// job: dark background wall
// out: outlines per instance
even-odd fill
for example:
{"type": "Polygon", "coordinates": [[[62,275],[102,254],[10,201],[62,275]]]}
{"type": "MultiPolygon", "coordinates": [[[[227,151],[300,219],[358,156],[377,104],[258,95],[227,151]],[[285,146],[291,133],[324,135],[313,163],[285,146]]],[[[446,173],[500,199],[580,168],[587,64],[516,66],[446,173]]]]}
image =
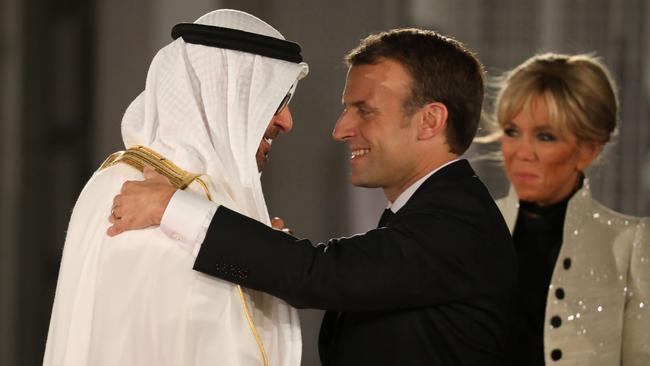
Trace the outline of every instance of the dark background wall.
{"type": "MultiPolygon", "coordinates": [[[[650,215],[650,22],[650,4],[643,0],[450,0],[307,1],[195,0],[188,2],[172,0],[141,0],[136,2],[67,0],[54,2],[42,0],[3,0],[0,4],[0,170],[0,365],[38,365],[41,361],[60,257],[70,212],[81,189],[94,170],[109,153],[122,149],[119,125],[124,109],[143,88],[149,62],[157,50],[170,41],[169,31],[174,23],[193,20],[209,10],[226,7],[248,11],[274,25],[288,38],[302,43],[304,57],[310,64],[310,76],[301,82],[291,105],[295,129],[275,144],[272,161],[262,177],[270,213],[283,217],[297,235],[323,241],[333,235],[347,235],[373,228],[386,201],[380,191],[354,188],[348,184],[347,150],[329,137],[339,112],[346,68],[340,60],[367,33],[403,26],[419,26],[437,30],[460,40],[476,51],[492,77],[513,67],[536,52],[597,52],[611,69],[620,86],[622,124],[618,140],[591,175],[596,197],[609,206],[629,214],[650,215]]],[[[476,160],[496,148],[479,146],[467,153],[496,197],[504,194],[508,186],[497,163],[476,160]]],[[[304,365],[317,365],[316,338],[321,315],[319,311],[301,311],[304,339],[304,365]]]]}

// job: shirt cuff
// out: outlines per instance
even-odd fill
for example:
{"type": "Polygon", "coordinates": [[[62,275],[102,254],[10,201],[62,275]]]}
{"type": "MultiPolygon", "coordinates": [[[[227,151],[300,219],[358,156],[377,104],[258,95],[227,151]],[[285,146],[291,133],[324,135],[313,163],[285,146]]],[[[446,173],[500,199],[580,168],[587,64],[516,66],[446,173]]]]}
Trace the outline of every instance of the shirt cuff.
{"type": "Polygon", "coordinates": [[[160,228],[167,236],[181,243],[186,249],[190,250],[195,257],[197,256],[212,219],[219,205],[206,199],[200,195],[185,191],[177,190],[172,197],[161,219],[160,228]]]}

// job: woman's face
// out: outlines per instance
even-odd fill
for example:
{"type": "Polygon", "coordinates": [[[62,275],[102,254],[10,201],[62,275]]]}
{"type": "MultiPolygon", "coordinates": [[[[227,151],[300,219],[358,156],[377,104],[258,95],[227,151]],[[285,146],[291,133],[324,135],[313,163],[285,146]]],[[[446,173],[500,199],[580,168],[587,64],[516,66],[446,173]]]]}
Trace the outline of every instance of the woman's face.
{"type": "Polygon", "coordinates": [[[523,110],[511,120],[502,122],[503,135],[501,139],[501,148],[504,159],[506,173],[521,200],[535,202],[541,205],[546,205],[558,202],[567,197],[576,187],[579,177],[579,172],[585,169],[595,157],[600,149],[598,145],[585,143],[580,144],[574,135],[568,131],[554,129],[549,122],[547,105],[543,98],[537,98],[530,103],[530,107],[523,110]]]}

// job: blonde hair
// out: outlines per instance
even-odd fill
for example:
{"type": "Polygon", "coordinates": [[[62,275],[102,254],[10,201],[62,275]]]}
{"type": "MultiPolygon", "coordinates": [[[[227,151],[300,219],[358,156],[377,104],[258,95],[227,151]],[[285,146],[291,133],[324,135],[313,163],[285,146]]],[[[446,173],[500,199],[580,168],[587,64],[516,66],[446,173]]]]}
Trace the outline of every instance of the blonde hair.
{"type": "Polygon", "coordinates": [[[502,84],[495,103],[495,121],[498,126],[502,126],[524,110],[530,110],[531,104],[543,98],[548,108],[549,122],[553,127],[561,131],[569,131],[581,142],[597,143],[603,145],[609,141],[616,128],[618,104],[614,82],[608,70],[596,57],[584,54],[570,55],[547,53],[534,56],[509,72],[502,84]]]}

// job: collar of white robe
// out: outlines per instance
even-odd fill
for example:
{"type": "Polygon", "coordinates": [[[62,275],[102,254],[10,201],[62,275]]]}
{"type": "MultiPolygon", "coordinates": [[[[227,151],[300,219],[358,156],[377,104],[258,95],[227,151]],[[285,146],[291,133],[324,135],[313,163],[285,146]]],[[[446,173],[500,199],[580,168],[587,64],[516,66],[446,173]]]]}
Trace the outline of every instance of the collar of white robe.
{"type": "Polygon", "coordinates": [[[171,36],[174,40],[181,36],[186,43],[198,44],[211,47],[215,47],[241,51],[295,63],[300,63],[303,59],[301,55],[301,48],[299,44],[293,42],[258,34],[234,29],[195,23],[179,23],[172,28],[171,36]]]}

